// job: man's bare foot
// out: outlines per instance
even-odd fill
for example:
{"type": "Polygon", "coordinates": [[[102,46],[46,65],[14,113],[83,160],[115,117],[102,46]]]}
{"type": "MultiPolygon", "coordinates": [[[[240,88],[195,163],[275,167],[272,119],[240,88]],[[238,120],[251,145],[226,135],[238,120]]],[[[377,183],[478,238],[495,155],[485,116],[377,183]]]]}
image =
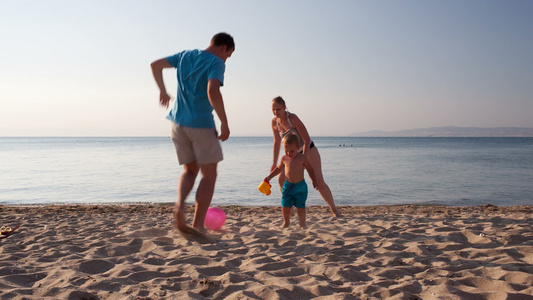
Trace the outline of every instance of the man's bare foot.
{"type": "Polygon", "coordinates": [[[282,228],[288,228],[290,223],[286,222],[285,221],[282,225],[282,228]]]}
{"type": "Polygon", "coordinates": [[[216,241],[207,234],[205,228],[198,229],[191,226],[187,224],[183,210],[177,207],[175,207],[173,211],[174,221],[174,226],[180,233],[185,239],[195,241],[202,244],[209,243],[213,243],[216,241]]]}
{"type": "Polygon", "coordinates": [[[307,226],[304,224],[302,224],[304,225],[300,224],[301,229],[307,229],[307,226]]]}
{"type": "Polygon", "coordinates": [[[188,240],[197,242],[201,244],[205,244],[214,243],[217,241],[214,238],[203,232],[193,227],[189,226],[187,232],[182,231],[178,229],[180,233],[181,236],[188,240]]]}
{"type": "Polygon", "coordinates": [[[186,223],[184,212],[182,208],[175,207],[173,210],[174,223],[174,227],[178,229],[180,232],[189,233],[195,228],[193,228],[186,223]]]}

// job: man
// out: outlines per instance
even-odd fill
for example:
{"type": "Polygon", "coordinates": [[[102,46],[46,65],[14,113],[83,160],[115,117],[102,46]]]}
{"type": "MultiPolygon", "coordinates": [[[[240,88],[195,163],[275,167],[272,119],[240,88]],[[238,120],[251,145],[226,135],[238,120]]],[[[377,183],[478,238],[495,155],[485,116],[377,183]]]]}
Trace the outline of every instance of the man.
{"type": "Polygon", "coordinates": [[[171,137],[176,149],[179,163],[184,166],[184,172],[179,179],[177,200],[174,210],[174,224],[181,232],[205,236],[204,221],[213,196],[217,173],[217,163],[223,159],[222,150],[219,140],[225,141],[229,138],[230,132],[220,89],[223,85],[226,59],[231,56],[235,49],[234,39],[226,33],[220,33],[213,36],[209,45],[205,50],[186,50],[171,56],[154,61],[151,65],[153,76],[160,90],[160,105],[169,108],[170,97],[167,93],[163,79],[162,70],[166,68],[176,68],[178,87],[175,103],[167,118],[172,121],[171,137]],[[203,174],[196,193],[196,204],[192,227],[186,223],[185,214],[185,200],[193,187],[199,171],[203,174]],[[221,123],[220,134],[217,136],[213,114],[214,109],[221,123]]]}

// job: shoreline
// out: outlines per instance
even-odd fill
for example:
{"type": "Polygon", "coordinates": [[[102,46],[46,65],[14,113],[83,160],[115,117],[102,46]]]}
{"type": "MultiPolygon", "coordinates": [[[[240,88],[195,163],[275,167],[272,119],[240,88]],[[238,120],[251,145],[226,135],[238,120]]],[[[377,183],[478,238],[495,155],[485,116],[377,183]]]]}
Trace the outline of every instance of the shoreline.
{"type": "MultiPolygon", "coordinates": [[[[490,204],[471,206],[449,206],[437,204],[399,204],[397,205],[366,205],[362,206],[338,205],[337,208],[344,214],[371,213],[375,214],[384,213],[425,213],[429,212],[444,213],[457,213],[461,212],[468,213],[480,212],[503,213],[533,213],[533,205],[503,206],[498,206],[490,204]]],[[[77,212],[140,212],[157,211],[163,213],[172,213],[172,209],[175,203],[168,202],[162,203],[125,203],[106,203],[82,204],[0,204],[0,212],[13,213],[25,213],[54,210],[52,211],[77,212]]],[[[246,206],[244,205],[213,205],[228,213],[235,212],[241,213],[247,211],[255,212],[270,211],[273,209],[280,209],[279,205],[246,206]]],[[[326,213],[325,217],[329,217],[329,207],[321,205],[314,205],[306,207],[307,212],[322,212],[326,213]]],[[[187,213],[193,213],[194,209],[194,203],[187,203],[187,213]]]]}
{"type": "MultiPolygon", "coordinates": [[[[184,237],[172,228],[172,203],[158,204],[51,205],[35,206],[0,205],[0,226],[22,226],[7,238],[0,240],[0,298],[19,299],[347,299],[533,299],[533,206],[496,206],[490,205],[458,207],[430,205],[339,206],[343,218],[333,218],[327,206],[312,206],[307,208],[308,229],[300,230],[294,215],[290,228],[281,229],[281,214],[279,206],[218,206],[226,212],[227,220],[222,230],[209,232],[216,241],[206,245],[184,237]]],[[[192,217],[193,205],[187,205],[188,218],[192,217]]]]}

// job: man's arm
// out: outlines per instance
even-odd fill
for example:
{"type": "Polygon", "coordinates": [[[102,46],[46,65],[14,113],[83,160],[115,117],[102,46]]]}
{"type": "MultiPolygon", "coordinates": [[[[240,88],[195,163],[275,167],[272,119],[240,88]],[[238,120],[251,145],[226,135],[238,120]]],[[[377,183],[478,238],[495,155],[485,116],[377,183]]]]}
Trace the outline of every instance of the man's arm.
{"type": "Polygon", "coordinates": [[[169,107],[169,103],[171,97],[167,94],[165,84],[164,85],[162,70],[166,68],[172,68],[172,67],[168,62],[166,58],[162,58],[151,63],[151,67],[153,76],[156,82],[156,83],[160,90],[160,98],[159,100],[161,105],[167,108],[169,107]]]}
{"type": "Polygon", "coordinates": [[[230,132],[224,106],[222,95],[220,91],[220,82],[216,79],[210,79],[208,82],[208,96],[210,103],[212,106],[221,122],[221,132],[218,138],[223,141],[227,140],[229,138],[230,132]]]}

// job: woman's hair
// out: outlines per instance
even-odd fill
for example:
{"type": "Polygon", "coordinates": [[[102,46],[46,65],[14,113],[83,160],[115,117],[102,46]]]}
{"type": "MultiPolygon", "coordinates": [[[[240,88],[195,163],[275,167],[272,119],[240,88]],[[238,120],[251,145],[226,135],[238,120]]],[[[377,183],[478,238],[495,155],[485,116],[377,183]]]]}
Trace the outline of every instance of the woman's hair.
{"type": "Polygon", "coordinates": [[[295,146],[298,147],[300,146],[300,140],[298,136],[296,134],[292,133],[291,134],[287,134],[287,135],[283,137],[282,141],[284,145],[291,144],[297,145],[295,146]]]}
{"type": "Polygon", "coordinates": [[[280,96],[276,96],[278,97],[275,97],[272,101],[276,103],[284,106],[285,107],[286,105],[284,99],[280,96]]]}

